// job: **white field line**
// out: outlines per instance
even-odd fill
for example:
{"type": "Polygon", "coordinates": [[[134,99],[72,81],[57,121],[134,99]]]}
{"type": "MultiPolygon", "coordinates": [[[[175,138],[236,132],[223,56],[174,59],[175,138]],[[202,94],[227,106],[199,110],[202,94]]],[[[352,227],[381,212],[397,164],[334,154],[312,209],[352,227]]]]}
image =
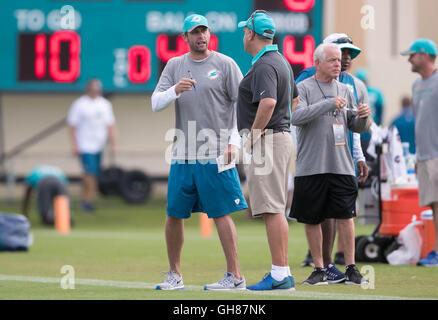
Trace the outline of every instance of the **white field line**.
{"type": "MultiPolygon", "coordinates": [[[[164,229],[157,233],[151,233],[147,231],[143,233],[139,232],[117,231],[99,231],[73,230],[70,234],[64,235],[60,234],[53,230],[38,230],[33,232],[34,238],[41,236],[46,237],[53,237],[59,239],[68,238],[102,240],[111,240],[134,241],[165,241],[164,229]]],[[[267,244],[267,239],[265,235],[258,235],[238,234],[238,242],[243,243],[243,242],[254,243],[263,243],[267,244]]],[[[186,233],[184,237],[187,240],[198,240],[200,239],[210,241],[220,241],[218,236],[215,232],[212,237],[207,239],[203,238],[199,235],[190,233],[186,233]]],[[[296,238],[292,240],[297,244],[300,243],[307,244],[307,240],[305,238],[301,239],[296,238]]]]}
{"type": "MultiPolygon", "coordinates": [[[[295,291],[269,291],[259,292],[258,291],[246,291],[227,291],[227,293],[236,294],[249,297],[252,295],[282,297],[315,299],[334,300],[418,300],[415,298],[404,297],[396,296],[392,296],[365,294],[353,294],[331,293],[316,292],[293,290],[295,291]]],[[[154,289],[156,284],[141,282],[121,281],[90,279],[75,279],[75,285],[97,286],[110,287],[115,287],[131,289],[154,289]]],[[[16,275],[4,275],[0,274],[0,281],[9,281],[28,282],[60,284],[61,278],[49,277],[18,276],[16,275]]],[[[193,291],[203,291],[203,286],[186,285],[184,290],[193,291]]]]}

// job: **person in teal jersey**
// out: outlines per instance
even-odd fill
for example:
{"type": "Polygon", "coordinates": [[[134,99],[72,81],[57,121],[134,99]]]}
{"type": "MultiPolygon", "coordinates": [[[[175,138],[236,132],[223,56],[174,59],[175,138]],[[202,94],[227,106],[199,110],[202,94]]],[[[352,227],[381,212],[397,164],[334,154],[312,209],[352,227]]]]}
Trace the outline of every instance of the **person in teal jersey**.
{"type": "MultiPolygon", "coordinates": [[[[384,96],[382,92],[377,87],[369,85],[369,78],[368,71],[364,68],[358,68],[355,73],[356,77],[361,80],[365,83],[367,88],[369,100],[369,104],[372,112],[373,121],[378,125],[382,125],[384,110],[384,96]]],[[[367,152],[368,146],[371,138],[371,134],[369,131],[361,134],[361,141],[363,150],[365,150],[365,157],[370,160],[373,160],[367,152]]]]}
{"type": "Polygon", "coordinates": [[[34,190],[36,191],[37,199],[37,209],[44,224],[53,225],[54,219],[53,201],[56,196],[63,195],[68,195],[67,186],[69,182],[67,177],[58,167],[43,165],[33,168],[31,171],[25,178],[26,187],[22,205],[22,213],[26,216],[28,216],[28,212],[31,196],[34,190]]]}
{"type": "Polygon", "coordinates": [[[412,107],[411,103],[411,99],[408,97],[403,97],[402,102],[402,110],[400,114],[392,121],[391,125],[397,127],[400,137],[402,142],[406,142],[409,143],[409,153],[414,154],[416,153],[415,138],[415,118],[412,107]]]}
{"type": "Polygon", "coordinates": [[[372,111],[372,115],[374,122],[378,125],[382,124],[384,109],[384,96],[380,89],[376,87],[369,84],[369,76],[368,71],[364,68],[358,68],[355,73],[355,76],[361,80],[366,84],[368,93],[370,107],[372,111]]]}

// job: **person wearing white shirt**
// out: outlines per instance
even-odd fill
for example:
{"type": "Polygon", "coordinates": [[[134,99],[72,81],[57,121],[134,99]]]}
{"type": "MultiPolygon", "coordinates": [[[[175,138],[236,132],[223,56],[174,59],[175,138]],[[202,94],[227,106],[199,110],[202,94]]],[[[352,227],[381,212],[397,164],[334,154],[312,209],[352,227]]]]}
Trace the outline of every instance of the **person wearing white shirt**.
{"type": "Polygon", "coordinates": [[[97,182],[100,173],[101,155],[108,137],[111,144],[112,151],[115,152],[116,146],[115,120],[111,103],[102,96],[102,84],[100,80],[96,79],[92,79],[87,82],[86,90],[86,94],[75,100],[70,109],[67,119],[74,154],[79,157],[84,171],[81,199],[81,207],[83,211],[89,212],[95,209],[92,203],[96,196],[97,182]]]}

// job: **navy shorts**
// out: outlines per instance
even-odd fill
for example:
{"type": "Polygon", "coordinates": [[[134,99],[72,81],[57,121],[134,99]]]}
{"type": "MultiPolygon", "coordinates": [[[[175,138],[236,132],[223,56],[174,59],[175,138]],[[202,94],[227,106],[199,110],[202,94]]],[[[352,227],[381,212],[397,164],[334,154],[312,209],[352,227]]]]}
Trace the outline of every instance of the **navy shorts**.
{"type": "Polygon", "coordinates": [[[321,174],[317,175],[295,177],[295,185],[291,210],[289,216],[302,223],[315,225],[320,223],[327,219],[333,218],[336,219],[349,219],[356,216],[356,200],[358,192],[357,181],[355,176],[334,174],[321,174]]]}
{"type": "Polygon", "coordinates": [[[207,214],[209,218],[215,218],[248,208],[241,188],[239,178],[236,167],[219,173],[217,164],[210,161],[201,163],[198,161],[195,163],[184,161],[178,161],[172,163],[170,170],[168,182],[167,207],[167,215],[172,217],[185,219],[190,217],[192,212],[203,212],[207,214]]]}

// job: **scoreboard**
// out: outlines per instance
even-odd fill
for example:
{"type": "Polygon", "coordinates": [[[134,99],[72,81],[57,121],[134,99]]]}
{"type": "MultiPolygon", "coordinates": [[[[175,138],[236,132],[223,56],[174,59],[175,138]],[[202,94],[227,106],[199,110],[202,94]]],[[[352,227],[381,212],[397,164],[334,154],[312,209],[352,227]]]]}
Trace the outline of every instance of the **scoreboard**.
{"type": "Polygon", "coordinates": [[[1,0],[0,5],[0,91],[43,92],[57,91],[61,92],[82,91],[89,78],[101,78],[105,92],[150,92],[154,90],[162,70],[169,59],[188,52],[188,47],[181,35],[184,18],[193,12],[207,16],[211,31],[210,49],[224,53],[235,60],[244,74],[249,70],[252,57],[243,50],[243,31],[237,28],[238,22],[247,19],[254,9],[268,10],[276,24],[276,35],[274,40],[296,73],[313,64],[313,53],[316,45],[321,42],[322,26],[322,0],[223,0],[219,1],[195,0],[52,0],[1,0]]]}

